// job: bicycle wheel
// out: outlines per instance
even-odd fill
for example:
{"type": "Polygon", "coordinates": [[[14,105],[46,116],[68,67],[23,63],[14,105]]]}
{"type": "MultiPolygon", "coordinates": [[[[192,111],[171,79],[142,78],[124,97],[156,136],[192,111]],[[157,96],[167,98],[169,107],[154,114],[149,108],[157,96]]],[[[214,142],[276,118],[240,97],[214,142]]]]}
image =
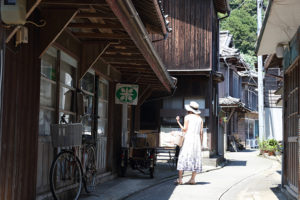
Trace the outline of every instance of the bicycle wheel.
{"type": "Polygon", "coordinates": [[[84,179],[85,180],[84,183],[86,192],[88,193],[95,190],[96,182],[96,171],[97,173],[96,166],[96,153],[95,148],[93,145],[89,145],[84,152],[84,165],[83,167],[85,172],[84,179]]]}
{"type": "Polygon", "coordinates": [[[81,165],[79,159],[75,156],[73,152],[69,151],[61,151],[56,157],[53,161],[51,166],[50,173],[50,188],[54,199],[59,200],[66,200],[64,199],[73,200],[77,200],[80,194],[82,187],[82,170],[81,165]]]}

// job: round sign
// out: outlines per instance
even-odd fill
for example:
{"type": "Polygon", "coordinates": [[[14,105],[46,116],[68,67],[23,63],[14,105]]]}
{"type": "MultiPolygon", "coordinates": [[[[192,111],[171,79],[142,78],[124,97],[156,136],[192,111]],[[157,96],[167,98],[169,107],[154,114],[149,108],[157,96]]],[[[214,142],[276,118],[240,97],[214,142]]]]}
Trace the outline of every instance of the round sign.
{"type": "Polygon", "coordinates": [[[130,87],[128,87],[124,86],[124,87],[119,88],[116,93],[116,96],[121,102],[126,103],[130,103],[134,101],[137,97],[137,92],[134,88],[130,87]]]}

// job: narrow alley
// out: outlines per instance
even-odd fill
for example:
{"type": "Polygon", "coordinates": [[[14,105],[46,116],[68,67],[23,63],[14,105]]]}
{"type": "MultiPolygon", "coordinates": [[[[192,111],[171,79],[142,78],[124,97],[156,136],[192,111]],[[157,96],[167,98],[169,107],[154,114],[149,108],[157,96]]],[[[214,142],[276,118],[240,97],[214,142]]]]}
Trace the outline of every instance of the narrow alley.
{"type": "MultiPolygon", "coordinates": [[[[258,200],[262,199],[267,200],[287,200],[280,191],[281,171],[281,164],[275,157],[269,158],[264,158],[258,155],[258,151],[250,151],[227,153],[228,164],[223,168],[210,171],[199,174],[196,178],[196,185],[181,185],[175,186],[174,181],[176,178],[176,170],[157,171],[155,175],[164,177],[162,181],[137,178],[133,174],[126,178],[121,178],[111,181],[103,186],[99,185],[96,192],[90,196],[85,196],[81,199],[87,200],[102,199],[116,199],[139,200],[168,200],[186,199],[225,200],[258,200]],[[125,185],[121,183],[127,183],[125,185]]],[[[184,182],[188,181],[190,175],[187,173],[184,177],[184,182]]]]}
{"type": "Polygon", "coordinates": [[[1,0],[0,8],[0,200],[195,200],[300,200],[300,0],[1,0]]]}

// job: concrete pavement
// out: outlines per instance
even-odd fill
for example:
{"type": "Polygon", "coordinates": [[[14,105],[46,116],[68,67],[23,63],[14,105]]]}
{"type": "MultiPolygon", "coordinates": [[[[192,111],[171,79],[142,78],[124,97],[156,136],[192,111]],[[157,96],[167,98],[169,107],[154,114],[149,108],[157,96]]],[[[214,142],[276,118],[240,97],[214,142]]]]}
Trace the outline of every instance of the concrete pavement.
{"type": "MultiPolygon", "coordinates": [[[[165,182],[161,184],[127,198],[127,200],[168,200],[166,199],[175,200],[183,200],[181,199],[196,200],[200,199],[207,200],[286,200],[286,197],[281,192],[279,187],[281,178],[280,174],[281,166],[279,162],[263,158],[258,156],[258,151],[251,152],[240,152],[228,153],[226,157],[229,161],[228,165],[222,169],[200,174],[196,178],[197,185],[184,185],[174,186],[172,181],[165,182]]],[[[184,182],[189,180],[190,176],[184,177],[184,182]]]]}
{"type": "MultiPolygon", "coordinates": [[[[117,200],[124,199],[136,193],[147,189],[159,184],[170,180],[173,186],[173,182],[177,177],[177,170],[173,167],[166,163],[158,163],[155,169],[154,175],[153,179],[149,178],[149,175],[144,175],[139,172],[135,170],[128,169],[125,177],[119,177],[110,181],[97,185],[96,189],[93,193],[87,194],[83,193],[80,197],[81,200],[117,200]]],[[[203,166],[203,173],[206,172],[215,170],[221,168],[222,166],[217,167],[209,166],[203,166]]],[[[189,172],[185,174],[190,174],[189,172]]]]}
{"type": "MultiPolygon", "coordinates": [[[[258,200],[262,199],[267,200],[286,200],[285,196],[281,194],[279,187],[281,166],[278,161],[268,159],[258,156],[258,151],[250,151],[246,152],[239,152],[229,153],[225,156],[229,161],[227,166],[218,170],[209,171],[213,168],[206,168],[207,173],[202,173],[196,176],[197,185],[183,185],[175,186],[173,183],[177,176],[177,171],[165,165],[157,166],[155,174],[155,179],[150,179],[147,175],[142,175],[136,171],[132,171],[124,178],[118,178],[97,186],[96,191],[91,194],[86,195],[82,195],[80,199],[89,200],[117,200],[121,199],[138,200],[165,200],[169,199],[173,200],[190,199],[219,200],[258,200]]],[[[186,173],[183,181],[188,181],[190,173],[186,173]]]]}

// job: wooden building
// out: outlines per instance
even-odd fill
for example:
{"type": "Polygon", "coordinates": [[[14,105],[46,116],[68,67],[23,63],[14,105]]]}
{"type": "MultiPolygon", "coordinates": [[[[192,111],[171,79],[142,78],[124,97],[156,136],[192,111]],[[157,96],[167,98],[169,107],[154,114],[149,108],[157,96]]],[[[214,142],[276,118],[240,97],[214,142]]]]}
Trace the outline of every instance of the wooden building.
{"type": "Polygon", "coordinates": [[[160,6],[156,0],[144,1],[90,0],[28,0],[25,11],[8,1],[1,2],[1,18],[2,22],[0,32],[1,63],[0,80],[1,91],[0,108],[1,113],[0,122],[0,199],[44,199],[50,196],[49,189],[49,169],[55,152],[51,145],[50,124],[59,123],[62,115],[66,116],[68,122],[79,122],[83,115],[87,116],[82,122],[84,126],[84,133],[92,135],[97,145],[97,170],[99,177],[116,174],[121,143],[127,143],[121,138],[127,138],[129,132],[134,130],[135,122],[139,121],[139,117],[134,117],[134,113],[138,112],[142,103],[148,98],[171,94],[175,87],[174,83],[152,44],[149,32],[164,36],[167,32],[167,27],[160,6]],[[115,91],[118,83],[134,84],[139,86],[138,102],[136,106],[115,104],[115,91]],[[25,13],[21,21],[10,21],[10,16],[17,16],[10,9],[7,13],[6,6],[16,6],[17,12],[25,13]],[[80,92],[84,95],[84,113],[80,113],[76,103],[76,96],[80,92]]]}
{"type": "Polygon", "coordinates": [[[241,58],[239,50],[234,48],[233,37],[228,31],[222,31],[220,34],[220,72],[222,72],[224,76],[224,82],[219,84],[219,103],[221,108],[219,124],[220,131],[224,134],[225,151],[228,146],[229,140],[233,137],[246,147],[254,147],[257,145],[256,136],[258,135],[257,120],[257,104],[258,100],[257,95],[257,76],[256,72],[251,70],[247,63],[241,58]]]}
{"type": "MultiPolygon", "coordinates": [[[[274,1],[270,1],[259,37],[257,43],[257,48],[256,50],[258,55],[270,55],[275,54],[279,58],[283,58],[283,81],[284,85],[283,90],[283,147],[284,145],[283,156],[282,187],[289,195],[295,199],[300,199],[300,175],[299,177],[300,169],[299,159],[300,155],[299,147],[300,142],[299,137],[299,116],[300,112],[299,108],[299,88],[300,84],[299,80],[300,72],[300,65],[299,61],[300,55],[299,49],[300,31],[299,32],[300,20],[299,12],[300,6],[300,1],[288,0],[284,4],[274,1]],[[278,13],[283,13],[280,16],[280,20],[278,20],[278,13]]],[[[276,59],[271,61],[276,63],[276,59]]]]}
{"type": "Polygon", "coordinates": [[[166,39],[153,34],[154,45],[171,75],[177,78],[177,88],[173,95],[162,99],[150,101],[144,104],[141,124],[142,128],[159,130],[161,132],[170,132],[174,130],[179,130],[175,118],[178,114],[182,119],[185,114],[184,105],[192,101],[197,101],[202,112],[201,115],[204,121],[204,148],[206,148],[211,156],[218,155],[218,97],[218,83],[223,80],[222,74],[218,73],[219,63],[218,54],[219,50],[218,46],[219,30],[219,22],[218,13],[229,14],[229,6],[227,0],[216,0],[212,1],[206,0],[163,0],[162,3],[163,8],[168,15],[169,26],[172,30],[166,39]],[[154,114],[150,116],[145,115],[151,111],[155,110],[154,114]],[[154,116],[159,116],[161,120],[155,120],[154,116]]]}

